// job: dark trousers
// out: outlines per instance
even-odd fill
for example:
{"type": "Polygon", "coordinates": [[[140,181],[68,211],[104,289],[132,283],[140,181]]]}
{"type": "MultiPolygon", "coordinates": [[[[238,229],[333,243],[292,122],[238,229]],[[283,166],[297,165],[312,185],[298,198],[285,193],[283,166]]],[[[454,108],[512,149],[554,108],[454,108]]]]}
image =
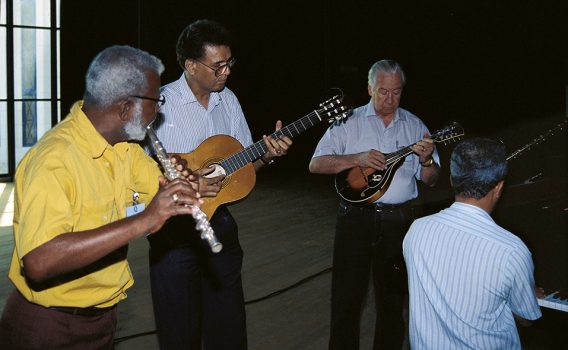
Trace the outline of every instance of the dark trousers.
{"type": "Polygon", "coordinates": [[[0,323],[0,349],[21,350],[94,350],[113,349],[113,343],[117,322],[117,308],[115,307],[99,315],[92,316],[74,315],[51,309],[28,302],[18,291],[14,290],[7,299],[0,323]]]}
{"type": "Polygon", "coordinates": [[[376,316],[374,349],[401,349],[404,336],[403,310],[407,302],[407,277],[402,252],[402,241],[414,217],[412,207],[408,205],[380,210],[373,206],[357,207],[342,202],[338,211],[334,247],[332,278],[331,322],[330,349],[354,350],[359,348],[360,322],[361,312],[368,288],[370,275],[372,278],[375,294],[376,316]]]}
{"type": "Polygon", "coordinates": [[[241,274],[243,252],[239,243],[237,226],[233,218],[225,207],[220,207],[210,221],[213,229],[217,237],[224,246],[220,253],[212,253],[206,243],[200,239],[199,233],[194,230],[195,222],[190,218],[175,218],[161,231],[154,236],[150,236],[150,273],[153,305],[160,347],[161,350],[182,349],[203,349],[235,350],[247,348],[246,321],[241,274]]]}

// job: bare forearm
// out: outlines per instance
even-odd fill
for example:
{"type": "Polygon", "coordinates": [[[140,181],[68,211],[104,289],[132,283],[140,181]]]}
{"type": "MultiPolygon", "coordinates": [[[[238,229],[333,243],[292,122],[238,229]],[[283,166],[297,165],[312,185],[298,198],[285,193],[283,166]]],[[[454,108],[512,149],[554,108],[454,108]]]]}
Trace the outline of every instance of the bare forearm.
{"type": "Polygon", "coordinates": [[[268,165],[269,161],[264,161],[262,157],[259,158],[253,162],[253,166],[256,172],[257,172],[263,167],[266,165],[268,165]]]}
{"type": "Polygon", "coordinates": [[[310,162],[309,169],[311,173],[322,174],[336,174],[344,170],[349,169],[353,167],[358,166],[358,162],[357,155],[326,155],[313,158],[310,162]]]}
{"type": "Polygon", "coordinates": [[[432,166],[426,167],[421,167],[421,181],[426,185],[431,187],[435,185],[438,179],[440,170],[439,166],[434,162],[432,166]]]}
{"type": "Polygon", "coordinates": [[[126,218],[98,228],[85,231],[64,233],[31,251],[23,257],[24,270],[27,277],[36,282],[41,282],[84,267],[89,265],[100,259],[136,238],[144,236],[151,227],[145,224],[145,219],[141,214],[135,217],[126,218]]]}
{"type": "Polygon", "coordinates": [[[513,313],[514,318],[517,324],[522,327],[530,327],[533,323],[533,321],[526,319],[518,315],[513,313]]]}

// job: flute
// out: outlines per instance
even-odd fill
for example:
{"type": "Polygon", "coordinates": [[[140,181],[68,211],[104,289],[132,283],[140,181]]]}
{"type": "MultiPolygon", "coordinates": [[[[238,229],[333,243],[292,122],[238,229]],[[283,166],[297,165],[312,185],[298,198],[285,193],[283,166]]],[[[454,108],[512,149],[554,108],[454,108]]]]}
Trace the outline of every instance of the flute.
{"type": "MultiPolygon", "coordinates": [[[[170,181],[183,176],[174,166],[171,162],[161,142],[160,142],[150,124],[147,127],[147,134],[151,142],[150,143],[153,150],[164,171],[164,176],[170,181]]],[[[201,238],[207,242],[214,253],[219,253],[222,249],[222,245],[217,238],[209,222],[206,214],[197,206],[191,206],[192,211],[192,215],[196,222],[196,228],[201,234],[201,238]]]]}

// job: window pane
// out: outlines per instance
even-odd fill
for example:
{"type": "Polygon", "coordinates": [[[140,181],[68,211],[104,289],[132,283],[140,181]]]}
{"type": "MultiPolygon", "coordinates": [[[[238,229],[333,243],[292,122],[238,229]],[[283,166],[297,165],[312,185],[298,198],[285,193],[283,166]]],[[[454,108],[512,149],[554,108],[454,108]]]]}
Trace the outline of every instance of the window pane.
{"type": "Polygon", "coordinates": [[[59,28],[60,28],[60,0],[57,0],[56,3],[56,27],[59,28]]]}
{"type": "Polygon", "coordinates": [[[27,101],[23,102],[15,102],[15,142],[16,164],[18,164],[21,159],[29,149],[32,146],[40,139],[43,134],[51,128],[51,106],[50,102],[38,101],[27,101]]]}
{"type": "MultiPolygon", "coordinates": [[[[0,52],[0,99],[7,99],[7,79],[6,74],[7,76],[6,63],[6,50],[2,49],[0,52]]],[[[0,31],[0,48],[6,48],[6,28],[1,26],[0,31]]],[[[3,4],[5,2],[1,0],[0,0],[3,4]]]]}
{"type": "Polygon", "coordinates": [[[8,174],[8,152],[7,131],[7,102],[0,102],[0,174],[8,174]]]}
{"type": "Polygon", "coordinates": [[[56,61],[57,67],[57,99],[60,100],[61,98],[61,88],[60,84],[61,72],[60,61],[61,63],[60,54],[60,42],[61,44],[60,35],[60,30],[57,30],[57,47],[55,48],[56,52],[57,62],[56,61]]]}
{"type": "MultiPolygon", "coordinates": [[[[0,24],[6,24],[6,1],[2,0],[0,0],[0,24]]],[[[3,47],[5,47],[4,45],[3,47]]]]}
{"type": "Polygon", "coordinates": [[[13,21],[15,25],[43,26],[48,27],[50,24],[50,0],[14,0],[13,8],[14,8],[13,14],[14,16],[13,21]]]}
{"type": "Polygon", "coordinates": [[[50,40],[49,30],[35,29],[22,29],[14,28],[14,95],[16,99],[27,98],[37,99],[51,98],[51,60],[50,49],[51,45],[50,40]]]}

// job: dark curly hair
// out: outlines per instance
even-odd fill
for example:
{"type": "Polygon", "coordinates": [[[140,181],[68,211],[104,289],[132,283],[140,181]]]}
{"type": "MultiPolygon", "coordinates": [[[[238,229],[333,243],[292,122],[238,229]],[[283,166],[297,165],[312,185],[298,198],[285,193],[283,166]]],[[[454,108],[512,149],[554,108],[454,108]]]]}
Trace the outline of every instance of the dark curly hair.
{"type": "Polygon", "coordinates": [[[178,39],[176,47],[176,52],[178,64],[184,69],[186,59],[199,59],[203,57],[205,53],[205,46],[209,45],[220,46],[231,46],[232,36],[228,30],[220,24],[212,20],[202,19],[194,22],[187,26],[181,33],[178,39]]]}
{"type": "Polygon", "coordinates": [[[451,155],[450,170],[453,190],[455,194],[469,198],[482,199],[499,182],[505,178],[507,171],[506,148],[502,143],[490,139],[477,137],[463,141],[457,145],[451,155]]]}

